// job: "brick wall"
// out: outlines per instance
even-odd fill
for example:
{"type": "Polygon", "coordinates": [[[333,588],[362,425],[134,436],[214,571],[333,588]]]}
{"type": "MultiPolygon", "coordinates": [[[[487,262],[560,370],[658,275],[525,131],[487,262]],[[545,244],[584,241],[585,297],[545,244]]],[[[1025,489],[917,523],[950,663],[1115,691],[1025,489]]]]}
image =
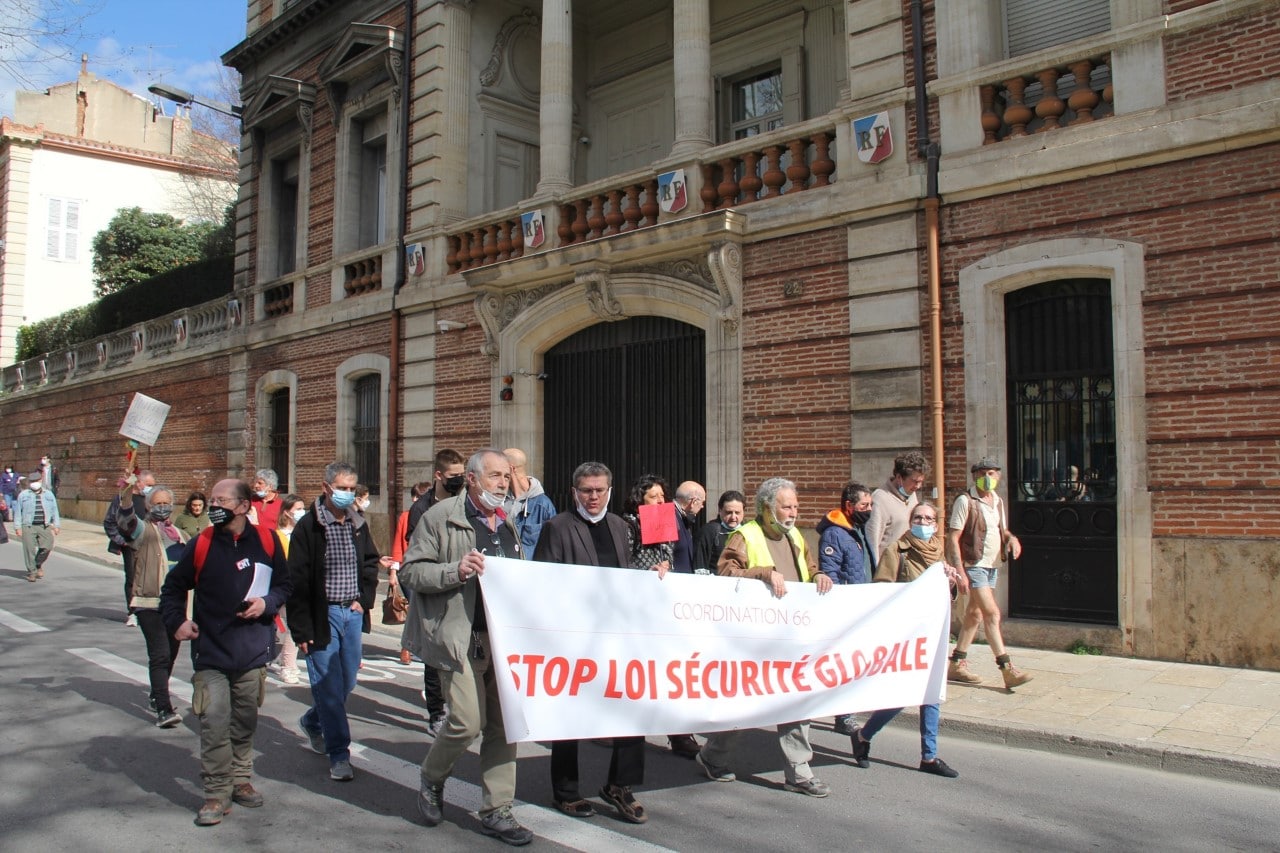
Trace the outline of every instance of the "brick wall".
{"type": "MultiPolygon", "coordinates": [[[[1169,37],[1165,43],[1166,81],[1169,102],[1175,102],[1200,95],[1230,90],[1280,76],[1280,7],[1273,7],[1190,32],[1169,37]]],[[[1177,3],[1170,6],[1189,7],[1196,3],[1177,3]]]]}

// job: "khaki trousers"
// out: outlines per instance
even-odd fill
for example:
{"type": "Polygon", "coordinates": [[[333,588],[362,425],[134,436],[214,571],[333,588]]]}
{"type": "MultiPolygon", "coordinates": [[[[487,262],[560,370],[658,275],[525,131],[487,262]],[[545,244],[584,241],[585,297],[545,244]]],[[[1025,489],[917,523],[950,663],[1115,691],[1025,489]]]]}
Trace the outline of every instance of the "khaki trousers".
{"type": "Polygon", "coordinates": [[[230,799],[234,785],[249,782],[253,767],[253,743],[259,708],[264,696],[265,668],[260,667],[242,672],[226,672],[219,670],[198,670],[192,677],[193,690],[192,705],[200,719],[201,761],[201,777],[206,798],[230,799]]]}

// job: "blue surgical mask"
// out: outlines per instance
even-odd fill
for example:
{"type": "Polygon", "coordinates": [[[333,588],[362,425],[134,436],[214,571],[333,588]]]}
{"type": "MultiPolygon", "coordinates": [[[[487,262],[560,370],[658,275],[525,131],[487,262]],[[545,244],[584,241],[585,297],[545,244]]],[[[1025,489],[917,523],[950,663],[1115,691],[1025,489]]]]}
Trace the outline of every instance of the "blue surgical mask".
{"type": "Polygon", "coordinates": [[[333,489],[330,500],[335,507],[339,509],[347,509],[355,502],[355,490],[333,489]]]}
{"type": "Polygon", "coordinates": [[[144,497],[149,495],[152,491],[154,489],[154,485],[148,485],[143,487],[142,493],[144,497]]]}
{"type": "Polygon", "coordinates": [[[898,492],[902,498],[906,499],[910,497],[911,493],[906,490],[902,485],[897,485],[896,488],[898,492]]]}
{"type": "Polygon", "coordinates": [[[912,535],[922,540],[927,540],[932,538],[937,530],[936,525],[918,525],[911,525],[910,531],[912,535]]]}

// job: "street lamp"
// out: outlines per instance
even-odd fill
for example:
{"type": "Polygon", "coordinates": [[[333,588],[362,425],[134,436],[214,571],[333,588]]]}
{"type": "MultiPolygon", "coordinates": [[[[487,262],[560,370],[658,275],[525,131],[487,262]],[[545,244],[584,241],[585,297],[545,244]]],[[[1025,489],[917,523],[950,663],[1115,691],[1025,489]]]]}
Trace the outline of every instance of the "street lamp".
{"type": "Polygon", "coordinates": [[[242,119],[243,106],[239,105],[230,105],[222,102],[205,100],[187,91],[159,83],[149,85],[148,91],[157,96],[184,106],[197,105],[237,119],[242,119]]]}

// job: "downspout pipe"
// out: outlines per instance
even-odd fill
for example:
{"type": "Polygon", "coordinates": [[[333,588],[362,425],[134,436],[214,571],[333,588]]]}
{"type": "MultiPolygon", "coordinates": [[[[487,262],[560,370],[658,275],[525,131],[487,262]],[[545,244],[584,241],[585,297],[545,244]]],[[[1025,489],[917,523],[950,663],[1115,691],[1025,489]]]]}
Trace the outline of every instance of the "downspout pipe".
{"type": "Polygon", "coordinates": [[[929,312],[931,391],[930,403],[933,445],[932,464],[937,491],[937,504],[940,515],[946,510],[944,406],[942,359],[940,213],[940,199],[938,187],[940,148],[930,137],[924,47],[923,0],[911,0],[911,25],[913,49],[913,69],[918,152],[926,161],[926,195],[923,203],[926,229],[929,312]]]}
{"type": "Polygon", "coordinates": [[[401,504],[400,486],[398,477],[401,439],[399,430],[401,402],[401,337],[402,313],[397,303],[407,275],[406,244],[410,155],[409,149],[413,50],[415,26],[415,0],[405,0],[405,31],[401,86],[400,143],[401,153],[394,282],[390,315],[390,340],[388,410],[387,504],[391,536],[395,535],[401,504]]]}

